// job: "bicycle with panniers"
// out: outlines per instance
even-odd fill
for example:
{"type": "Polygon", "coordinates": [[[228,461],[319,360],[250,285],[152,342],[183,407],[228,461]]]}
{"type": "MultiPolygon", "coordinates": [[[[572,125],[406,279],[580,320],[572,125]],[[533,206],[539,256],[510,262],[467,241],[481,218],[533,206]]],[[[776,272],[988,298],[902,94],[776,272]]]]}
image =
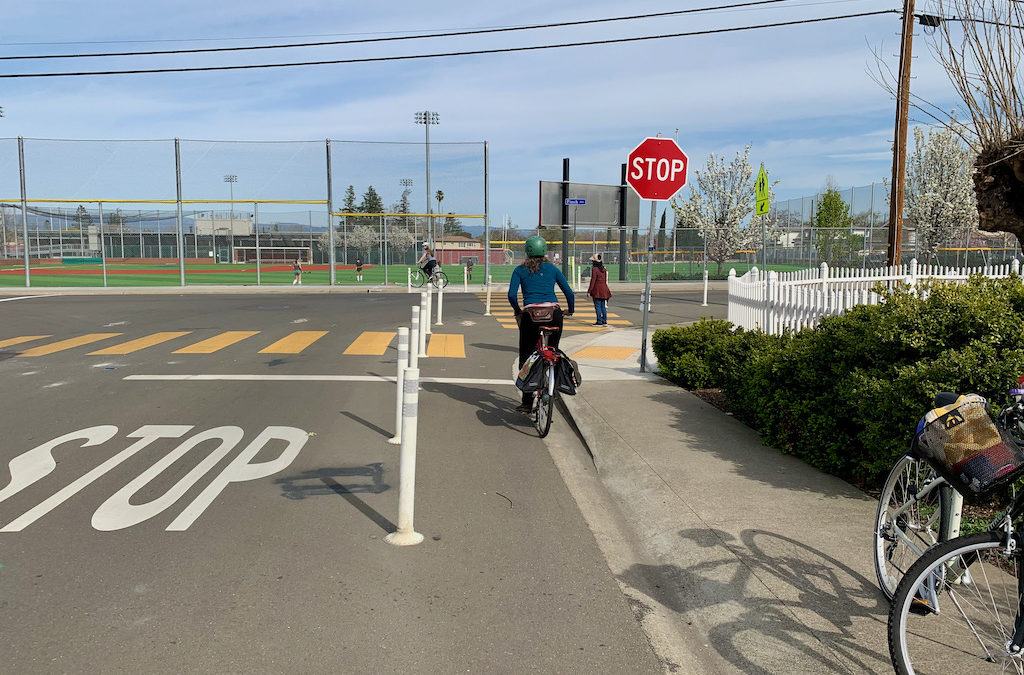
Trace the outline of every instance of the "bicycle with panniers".
{"type": "MultiPolygon", "coordinates": [[[[899,674],[941,672],[1024,672],[1024,494],[1013,487],[1024,475],[1024,449],[1020,432],[1024,409],[1020,393],[994,417],[985,398],[968,394],[930,411],[919,423],[913,446],[914,457],[927,463],[939,478],[973,508],[995,510],[996,514],[984,530],[942,541],[925,550],[905,572],[896,587],[889,614],[888,642],[895,671],[899,674]]],[[[959,520],[958,512],[947,515],[959,520]]]]}
{"type": "MultiPolygon", "coordinates": [[[[872,549],[876,574],[881,590],[891,600],[902,577],[913,563],[930,547],[959,536],[964,505],[962,494],[922,456],[918,447],[913,444],[906,454],[898,459],[888,474],[880,494],[877,508],[872,549]]],[[[1024,376],[1009,392],[1010,403],[1000,409],[995,421],[999,426],[1019,438],[1024,438],[1024,376]]],[[[949,392],[940,392],[933,401],[936,410],[955,404],[959,396],[949,392]]]]}
{"type": "Polygon", "coordinates": [[[527,360],[517,377],[517,386],[525,393],[534,393],[531,412],[534,424],[541,438],[545,437],[550,429],[555,398],[561,393],[574,395],[581,381],[577,363],[560,350],[547,344],[549,339],[558,329],[553,326],[542,326],[536,350],[527,360]]]}

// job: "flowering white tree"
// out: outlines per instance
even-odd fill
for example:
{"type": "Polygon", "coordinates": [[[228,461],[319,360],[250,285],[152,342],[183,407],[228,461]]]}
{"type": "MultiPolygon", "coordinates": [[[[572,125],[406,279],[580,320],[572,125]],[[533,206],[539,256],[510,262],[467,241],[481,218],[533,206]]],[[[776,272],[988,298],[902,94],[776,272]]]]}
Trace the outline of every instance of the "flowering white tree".
{"type": "Polygon", "coordinates": [[[415,244],[415,235],[404,227],[397,225],[392,225],[387,229],[389,246],[393,252],[398,252],[403,253],[415,244]]]}
{"type": "Polygon", "coordinates": [[[356,225],[348,237],[348,243],[358,251],[363,252],[367,261],[368,261],[371,251],[377,247],[380,241],[379,230],[365,225],[356,225]]]}
{"type": "Polygon", "coordinates": [[[920,243],[926,252],[933,254],[938,246],[951,242],[956,234],[978,225],[978,214],[973,179],[973,155],[960,142],[957,134],[947,128],[929,131],[927,139],[921,127],[914,127],[914,150],[908,159],[906,180],[905,219],[908,225],[916,226],[920,243]]]}
{"type": "MultiPolygon", "coordinates": [[[[689,183],[691,193],[689,199],[681,202],[673,198],[672,207],[676,214],[676,223],[681,227],[698,229],[707,243],[708,258],[718,264],[718,276],[722,275],[723,264],[739,250],[747,246],[760,244],[762,231],[760,219],[752,219],[755,203],[755,187],[752,179],[753,171],[749,163],[749,145],[727,165],[723,159],[710,153],[704,171],[694,170],[694,180],[689,183]]],[[[778,228],[778,218],[770,215],[767,222],[769,226],[769,241],[778,228]]]]}

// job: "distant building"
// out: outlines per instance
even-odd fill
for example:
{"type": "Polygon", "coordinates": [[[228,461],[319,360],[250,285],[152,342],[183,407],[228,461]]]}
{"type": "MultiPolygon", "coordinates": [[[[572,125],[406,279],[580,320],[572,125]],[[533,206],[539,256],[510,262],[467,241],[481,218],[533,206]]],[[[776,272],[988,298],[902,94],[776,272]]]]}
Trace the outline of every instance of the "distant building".
{"type": "MultiPolygon", "coordinates": [[[[485,249],[482,243],[472,238],[464,236],[448,235],[439,239],[436,244],[435,256],[441,265],[463,265],[471,258],[475,264],[484,264],[485,249]]],[[[506,248],[490,248],[490,264],[506,264],[508,256],[506,248]]]]}

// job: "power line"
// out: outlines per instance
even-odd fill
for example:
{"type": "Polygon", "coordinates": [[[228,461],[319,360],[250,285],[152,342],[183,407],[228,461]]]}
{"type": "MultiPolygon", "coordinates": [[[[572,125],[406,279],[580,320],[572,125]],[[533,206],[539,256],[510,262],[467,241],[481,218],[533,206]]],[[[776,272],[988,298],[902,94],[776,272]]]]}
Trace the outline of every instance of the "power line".
{"type": "Polygon", "coordinates": [[[520,26],[464,30],[438,33],[424,33],[412,35],[281,44],[277,45],[258,45],[227,47],[121,52],[0,56],[0,60],[64,59],[133,56],[172,55],[298,48],[360,44],[488,34],[584,25],[664,17],[775,4],[790,0],[752,0],[747,2],[710,7],[624,16],[520,26]]]}
{"type": "Polygon", "coordinates": [[[900,14],[900,10],[890,9],[828,17],[727,28],[666,34],[531,46],[392,56],[298,62],[242,65],[140,69],[127,70],[0,74],[1,79],[24,78],[85,76],[220,71],[366,63],[494,54],[613,44],[718,34],[825,22],[890,14],[900,14]]]}

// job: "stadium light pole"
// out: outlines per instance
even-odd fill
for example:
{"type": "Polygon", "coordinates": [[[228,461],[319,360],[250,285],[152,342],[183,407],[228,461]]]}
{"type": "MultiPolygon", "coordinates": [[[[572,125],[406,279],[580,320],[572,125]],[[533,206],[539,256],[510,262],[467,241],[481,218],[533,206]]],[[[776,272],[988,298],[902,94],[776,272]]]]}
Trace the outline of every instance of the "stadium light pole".
{"type": "Polygon", "coordinates": [[[431,195],[430,182],[430,156],[429,133],[429,126],[439,124],[439,116],[438,112],[424,111],[415,113],[415,123],[425,125],[426,181],[426,201],[429,235],[432,239],[434,234],[433,221],[430,208],[431,195]]]}
{"type": "MultiPolygon", "coordinates": [[[[403,190],[403,195],[406,190],[411,190],[414,183],[413,179],[407,178],[402,178],[399,182],[403,190]]],[[[406,217],[405,222],[405,226],[408,227],[408,220],[406,217]]],[[[414,231],[414,238],[415,236],[415,229],[414,231]]]]}
{"type": "MultiPolygon", "coordinates": [[[[237,175],[232,174],[224,176],[224,181],[229,184],[231,204],[230,205],[230,242],[231,262],[234,263],[234,247],[233,236],[234,232],[233,219],[233,184],[237,182],[237,175]]],[[[211,223],[211,229],[213,226],[211,221],[211,223]]]]}

